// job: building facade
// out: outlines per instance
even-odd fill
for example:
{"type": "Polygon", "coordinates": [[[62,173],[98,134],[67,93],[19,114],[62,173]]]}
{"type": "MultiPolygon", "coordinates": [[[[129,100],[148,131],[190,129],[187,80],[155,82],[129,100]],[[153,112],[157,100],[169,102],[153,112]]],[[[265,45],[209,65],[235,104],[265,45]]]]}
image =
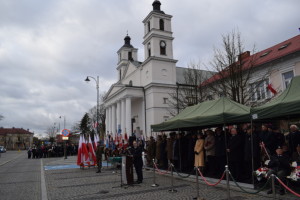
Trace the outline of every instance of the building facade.
{"type": "Polygon", "coordinates": [[[144,35],[143,39],[145,61],[141,62],[138,61],[138,49],[134,48],[131,43],[131,39],[128,35],[124,38],[125,44],[117,51],[118,57],[117,71],[118,75],[118,81],[111,86],[104,99],[104,103],[106,110],[106,134],[110,134],[115,135],[117,132],[122,134],[127,133],[130,137],[133,133],[138,137],[141,135],[147,137],[151,135],[150,125],[160,123],[170,118],[170,107],[168,103],[170,99],[170,93],[176,90],[178,83],[182,78],[185,69],[176,66],[177,61],[173,57],[173,41],[174,39],[172,31],[172,16],[164,13],[160,8],[161,2],[156,0],[152,3],[153,9],[146,17],[143,21],[144,29],[144,35]]]}
{"type": "Polygon", "coordinates": [[[32,146],[33,142],[33,137],[34,133],[30,132],[28,128],[27,130],[20,128],[16,128],[12,127],[14,128],[0,128],[0,146],[4,146],[7,150],[19,150],[26,149],[31,146],[32,146]]]}
{"type": "MultiPolygon", "coordinates": [[[[244,76],[250,76],[247,80],[246,89],[245,91],[249,97],[245,103],[246,105],[251,106],[256,106],[261,105],[266,103],[286,89],[292,78],[300,75],[300,34],[285,41],[279,43],[269,48],[263,50],[252,55],[250,55],[250,52],[244,52],[242,55],[243,61],[245,64],[243,67],[245,71],[244,76]]],[[[209,86],[213,84],[218,85],[221,80],[224,79],[224,76],[220,76],[219,73],[206,80],[202,85],[208,87],[208,94],[210,91],[209,86]]],[[[213,99],[217,98],[222,95],[223,95],[222,91],[214,92],[213,99]]]]}

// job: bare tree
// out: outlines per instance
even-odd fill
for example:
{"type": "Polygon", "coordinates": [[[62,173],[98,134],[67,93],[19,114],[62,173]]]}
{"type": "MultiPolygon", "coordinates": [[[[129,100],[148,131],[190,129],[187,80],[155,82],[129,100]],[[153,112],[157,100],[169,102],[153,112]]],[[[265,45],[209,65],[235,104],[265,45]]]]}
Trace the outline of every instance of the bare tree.
{"type": "MultiPolygon", "coordinates": [[[[105,93],[104,93],[100,94],[99,110],[98,113],[99,118],[99,122],[97,124],[97,106],[95,106],[89,110],[89,116],[91,120],[91,122],[94,126],[96,130],[96,127],[98,131],[96,132],[100,133],[100,138],[104,138],[105,132],[105,119],[106,117],[105,112],[105,108],[103,102],[103,98],[104,100],[105,93]],[[98,126],[95,127],[95,125],[96,125],[98,126]]],[[[96,131],[95,129],[94,131],[96,131]]]]}
{"type": "Polygon", "coordinates": [[[57,134],[59,130],[58,131],[58,127],[55,126],[55,123],[53,126],[49,126],[46,131],[47,136],[48,134],[49,140],[52,144],[55,140],[57,134]]]}
{"type": "MultiPolygon", "coordinates": [[[[220,49],[214,48],[214,57],[210,65],[217,74],[211,78],[206,82],[202,83],[202,86],[206,88],[216,95],[222,96],[226,96],[235,101],[242,104],[246,104],[251,96],[251,92],[249,92],[249,81],[256,59],[255,55],[250,56],[250,51],[244,51],[244,45],[242,41],[240,32],[235,30],[230,33],[222,36],[222,48],[220,49]]],[[[255,47],[253,47],[252,54],[255,52],[255,47]]]]}
{"type": "Polygon", "coordinates": [[[177,82],[176,85],[177,85],[176,89],[169,93],[170,97],[171,97],[169,101],[168,100],[169,108],[169,112],[173,117],[177,114],[183,109],[189,106],[197,104],[206,100],[207,96],[201,85],[202,82],[213,75],[213,72],[209,71],[202,70],[200,62],[196,63],[194,62],[190,62],[188,66],[188,68],[184,69],[182,80],[178,80],[182,83],[177,82]]]}

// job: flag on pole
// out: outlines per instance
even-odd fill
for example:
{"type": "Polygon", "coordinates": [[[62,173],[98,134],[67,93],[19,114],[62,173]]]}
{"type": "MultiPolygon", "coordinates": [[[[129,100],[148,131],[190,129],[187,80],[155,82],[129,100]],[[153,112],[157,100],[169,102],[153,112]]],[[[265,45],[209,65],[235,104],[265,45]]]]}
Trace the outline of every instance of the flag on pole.
{"type": "Polygon", "coordinates": [[[267,87],[268,91],[269,89],[275,96],[277,93],[277,91],[273,88],[271,84],[268,84],[267,87]]]}
{"type": "Polygon", "coordinates": [[[82,163],[82,135],[80,135],[79,142],[78,150],[77,161],[77,165],[81,165],[82,163]]]}
{"type": "Polygon", "coordinates": [[[88,163],[86,164],[90,165],[90,160],[88,151],[85,139],[83,135],[82,136],[82,156],[83,154],[82,158],[82,162],[83,164],[88,163]]]}
{"type": "Polygon", "coordinates": [[[90,135],[89,134],[88,149],[89,157],[90,161],[93,161],[94,166],[96,163],[96,158],[94,149],[91,139],[90,135]]]}

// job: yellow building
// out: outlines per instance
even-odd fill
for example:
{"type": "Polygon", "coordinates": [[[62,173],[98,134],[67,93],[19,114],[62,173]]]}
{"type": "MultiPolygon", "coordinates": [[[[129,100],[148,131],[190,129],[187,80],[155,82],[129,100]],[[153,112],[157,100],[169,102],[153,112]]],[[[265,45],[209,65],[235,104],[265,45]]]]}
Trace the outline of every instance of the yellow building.
{"type": "Polygon", "coordinates": [[[30,132],[29,129],[26,130],[22,128],[2,128],[1,126],[0,131],[0,146],[4,146],[7,150],[13,150],[26,149],[31,146],[32,146],[33,141],[33,137],[34,133],[30,132]]]}

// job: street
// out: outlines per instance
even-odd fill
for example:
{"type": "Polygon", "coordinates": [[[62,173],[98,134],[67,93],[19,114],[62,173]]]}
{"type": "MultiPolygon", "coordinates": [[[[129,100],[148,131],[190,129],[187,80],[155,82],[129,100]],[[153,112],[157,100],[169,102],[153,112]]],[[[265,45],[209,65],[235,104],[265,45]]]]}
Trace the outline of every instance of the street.
{"type": "MultiPolygon", "coordinates": [[[[188,178],[180,178],[174,171],[174,185],[173,189],[178,191],[173,193],[168,191],[172,188],[170,175],[167,176],[156,174],[156,182],[160,185],[157,187],[150,187],[153,183],[153,172],[150,170],[144,170],[144,180],[142,184],[127,187],[121,186],[119,171],[110,167],[104,166],[102,173],[96,174],[96,169],[93,167],[82,170],[76,166],[76,156],[70,156],[66,159],[62,158],[27,159],[27,155],[25,151],[9,151],[1,155],[0,162],[0,178],[1,182],[0,193],[0,200],[29,200],[40,199],[44,200],[77,199],[132,199],[173,199],[192,199],[197,196],[195,180],[192,176],[188,178]]],[[[224,182],[216,187],[207,186],[200,180],[199,189],[199,196],[208,199],[226,199],[227,195],[224,182]]],[[[231,186],[232,190],[230,192],[232,199],[254,199],[259,200],[268,199],[272,199],[272,195],[266,195],[266,190],[257,195],[251,195],[243,193],[231,186]]],[[[278,198],[291,200],[297,198],[289,194],[284,196],[277,195],[278,198]]]]}

